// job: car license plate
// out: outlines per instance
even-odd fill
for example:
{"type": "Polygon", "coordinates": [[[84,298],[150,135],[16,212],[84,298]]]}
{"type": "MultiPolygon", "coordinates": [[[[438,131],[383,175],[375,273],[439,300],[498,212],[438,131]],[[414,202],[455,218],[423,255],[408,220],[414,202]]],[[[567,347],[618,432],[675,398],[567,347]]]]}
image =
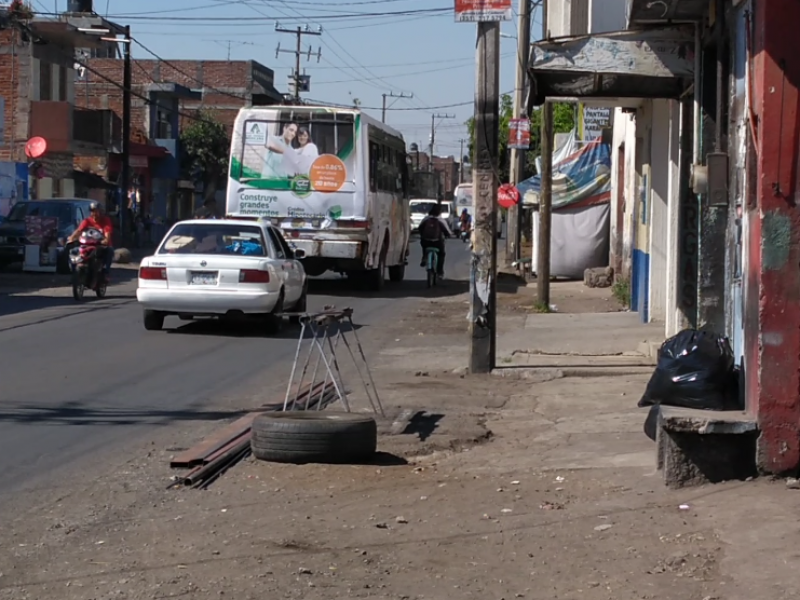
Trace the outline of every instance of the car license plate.
{"type": "Polygon", "coordinates": [[[217,285],[217,272],[191,272],[191,285],[217,285]]]}

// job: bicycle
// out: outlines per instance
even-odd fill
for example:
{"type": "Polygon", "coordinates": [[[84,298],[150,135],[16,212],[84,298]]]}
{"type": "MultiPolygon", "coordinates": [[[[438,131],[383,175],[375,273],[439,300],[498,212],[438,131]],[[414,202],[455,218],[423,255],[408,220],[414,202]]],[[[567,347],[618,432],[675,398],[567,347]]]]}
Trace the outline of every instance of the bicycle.
{"type": "Polygon", "coordinates": [[[437,271],[438,271],[439,249],[431,246],[426,249],[427,280],[427,287],[430,288],[436,285],[438,276],[437,271]]]}

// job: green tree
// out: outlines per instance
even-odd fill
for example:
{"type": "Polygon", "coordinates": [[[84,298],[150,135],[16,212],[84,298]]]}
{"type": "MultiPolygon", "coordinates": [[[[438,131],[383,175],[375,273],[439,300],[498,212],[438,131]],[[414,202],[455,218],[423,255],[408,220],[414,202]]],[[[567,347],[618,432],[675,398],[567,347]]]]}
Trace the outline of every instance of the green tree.
{"type": "Polygon", "coordinates": [[[216,192],[227,177],[230,137],[225,127],[212,112],[201,109],[195,113],[195,119],[185,126],[180,136],[180,141],[182,152],[182,169],[188,177],[202,182],[204,191],[204,201],[213,198],[216,192]]]}
{"type": "MultiPolygon", "coordinates": [[[[506,94],[501,97],[500,106],[499,139],[499,155],[501,180],[505,182],[509,181],[510,153],[508,148],[509,124],[513,114],[513,101],[511,96],[506,94]]],[[[526,178],[534,175],[534,166],[536,157],[540,156],[541,146],[541,109],[535,109],[531,116],[531,144],[527,156],[526,178]]],[[[568,103],[554,103],[554,133],[570,133],[575,127],[575,105],[568,103]]],[[[475,127],[474,118],[470,117],[466,123],[469,135],[469,156],[474,165],[475,159],[474,151],[475,145],[475,127]]]]}

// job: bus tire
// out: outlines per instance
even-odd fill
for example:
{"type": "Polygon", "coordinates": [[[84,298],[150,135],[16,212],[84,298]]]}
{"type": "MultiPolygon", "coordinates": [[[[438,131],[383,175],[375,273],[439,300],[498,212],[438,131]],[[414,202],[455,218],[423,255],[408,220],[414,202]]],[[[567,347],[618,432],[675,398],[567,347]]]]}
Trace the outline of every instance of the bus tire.
{"type": "Polygon", "coordinates": [[[389,278],[391,282],[399,283],[403,281],[405,276],[405,264],[400,264],[389,267],[389,278]]]}
{"type": "Polygon", "coordinates": [[[385,253],[381,253],[379,260],[378,267],[368,272],[370,291],[379,292],[383,290],[385,285],[386,259],[385,253]]]}

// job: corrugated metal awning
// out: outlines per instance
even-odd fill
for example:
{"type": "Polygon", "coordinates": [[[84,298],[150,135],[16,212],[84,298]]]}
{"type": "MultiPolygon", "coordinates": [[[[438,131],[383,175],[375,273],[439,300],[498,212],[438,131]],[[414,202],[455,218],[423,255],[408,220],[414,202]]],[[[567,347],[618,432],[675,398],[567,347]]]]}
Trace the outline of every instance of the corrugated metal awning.
{"type": "Polygon", "coordinates": [[[694,37],[692,27],[670,27],[647,30],[614,32],[539,42],[532,45],[529,73],[532,81],[531,105],[540,105],[548,98],[679,98],[694,80],[694,37]]]}

